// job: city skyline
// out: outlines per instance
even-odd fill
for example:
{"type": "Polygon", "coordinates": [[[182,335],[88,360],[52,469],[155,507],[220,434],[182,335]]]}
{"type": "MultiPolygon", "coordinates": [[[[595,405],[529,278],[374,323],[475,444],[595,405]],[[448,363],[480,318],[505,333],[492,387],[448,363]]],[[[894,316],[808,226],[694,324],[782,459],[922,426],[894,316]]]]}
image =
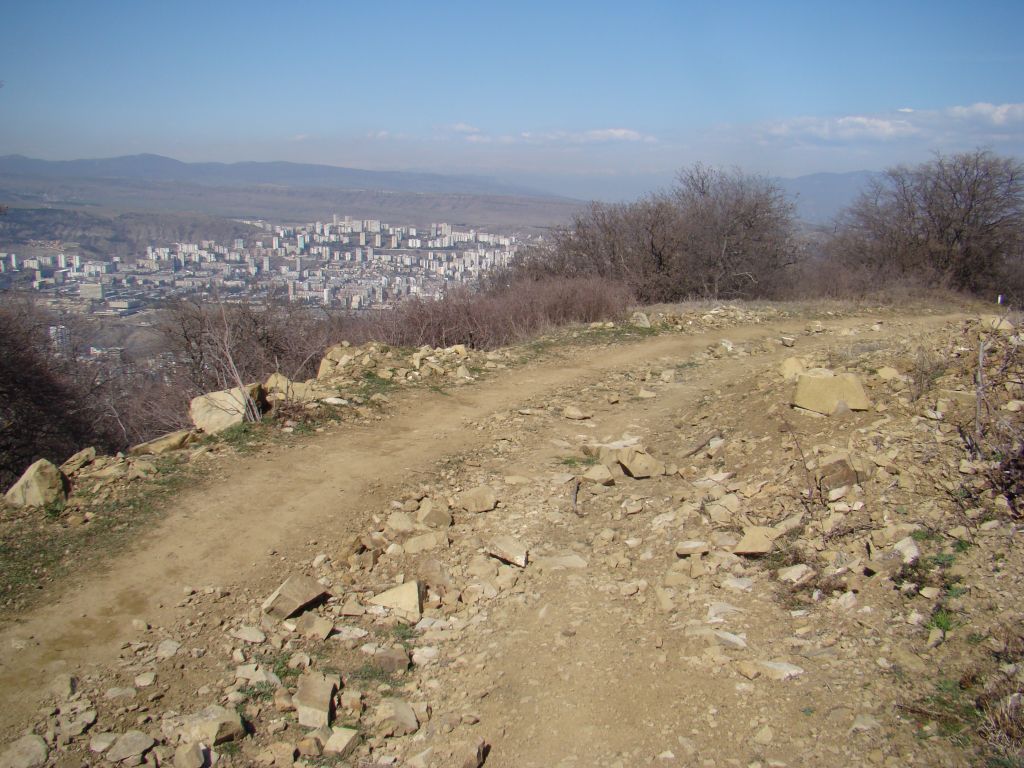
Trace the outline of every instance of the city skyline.
{"type": "Polygon", "coordinates": [[[455,2],[428,9],[411,2],[390,3],[386,10],[316,2],[297,9],[261,2],[151,4],[44,2],[18,5],[7,12],[0,72],[0,152],[63,160],[154,152],[187,161],[281,160],[371,169],[483,174],[579,197],[592,184],[633,191],[665,182],[678,167],[700,161],[780,176],[876,169],[983,146],[1003,154],[1024,155],[1024,57],[1015,38],[1024,16],[1019,2],[861,4],[849,8],[800,1],[775,5],[744,3],[718,9],[687,3],[520,3],[502,8],[455,2]]]}

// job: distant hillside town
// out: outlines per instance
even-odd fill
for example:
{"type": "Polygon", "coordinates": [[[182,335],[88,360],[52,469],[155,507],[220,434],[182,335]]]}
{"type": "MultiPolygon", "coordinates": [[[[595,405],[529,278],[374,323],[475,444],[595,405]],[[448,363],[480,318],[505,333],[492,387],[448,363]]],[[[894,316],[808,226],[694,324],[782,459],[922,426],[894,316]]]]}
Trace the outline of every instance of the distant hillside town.
{"type": "Polygon", "coordinates": [[[216,295],[221,299],[244,298],[258,302],[274,298],[344,310],[380,309],[408,296],[435,297],[448,285],[471,282],[489,270],[507,266],[523,242],[519,236],[494,234],[477,230],[457,231],[448,223],[433,223],[425,230],[412,226],[395,226],[373,219],[356,220],[335,215],[332,222],[317,222],[299,226],[279,226],[260,220],[243,222],[256,228],[253,237],[235,239],[230,244],[207,240],[150,245],[135,258],[88,259],[81,256],[72,244],[48,243],[47,254],[21,258],[17,253],[0,252],[0,285],[30,287],[50,303],[97,315],[126,316],[174,297],[216,295]]]}

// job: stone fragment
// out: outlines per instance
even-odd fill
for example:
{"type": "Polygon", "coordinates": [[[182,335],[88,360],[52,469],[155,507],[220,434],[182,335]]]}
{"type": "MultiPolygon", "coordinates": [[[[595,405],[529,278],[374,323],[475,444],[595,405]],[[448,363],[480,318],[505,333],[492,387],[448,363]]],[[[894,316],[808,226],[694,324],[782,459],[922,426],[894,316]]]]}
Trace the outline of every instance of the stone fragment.
{"type": "Polygon", "coordinates": [[[189,429],[183,429],[162,436],[149,441],[132,446],[128,450],[128,454],[133,456],[146,455],[162,455],[171,451],[183,449],[196,439],[195,433],[189,429]]]}
{"type": "Polygon", "coordinates": [[[262,606],[262,610],[272,616],[284,620],[324,598],[327,593],[323,586],[311,578],[301,574],[295,574],[290,577],[265,600],[262,606]]]}
{"type": "Polygon", "coordinates": [[[763,675],[770,679],[778,681],[785,681],[794,678],[803,674],[804,670],[797,666],[786,662],[774,661],[762,661],[758,663],[763,675]]]}
{"type": "Polygon", "coordinates": [[[616,457],[625,472],[634,479],[641,479],[664,475],[666,471],[664,463],[657,460],[645,451],[635,447],[629,447],[618,450],[616,457]]]}
{"type": "Polygon", "coordinates": [[[0,756],[0,768],[37,768],[45,764],[49,756],[49,750],[45,741],[39,735],[31,734],[21,737],[10,744],[0,756]]]}
{"type": "Polygon", "coordinates": [[[779,580],[796,585],[801,585],[807,583],[816,576],[816,570],[805,564],[798,564],[792,566],[778,569],[777,576],[779,580]]]}
{"type": "Polygon", "coordinates": [[[528,556],[528,548],[523,543],[508,535],[494,537],[488,546],[488,552],[494,557],[523,569],[527,564],[528,556]]]}
{"type": "Polygon", "coordinates": [[[403,511],[396,511],[389,516],[385,527],[394,534],[404,534],[413,532],[416,528],[415,522],[409,514],[403,511]]]}
{"type": "Polygon", "coordinates": [[[412,537],[405,541],[403,548],[406,553],[411,555],[448,547],[449,543],[449,538],[447,533],[443,531],[437,531],[412,537]]]}
{"type": "Polygon", "coordinates": [[[792,402],[794,406],[828,416],[836,413],[842,402],[849,410],[858,411],[869,410],[871,404],[858,377],[852,373],[835,374],[830,371],[823,371],[819,373],[807,373],[798,375],[796,389],[792,402]]]}
{"type": "Polygon", "coordinates": [[[110,762],[115,763],[139,757],[143,755],[154,746],[155,740],[146,733],[136,730],[129,730],[119,737],[104,755],[105,759],[110,762]]]}
{"type": "Polygon", "coordinates": [[[419,729],[419,721],[412,707],[402,699],[394,698],[384,698],[375,710],[374,719],[384,736],[402,736],[414,733],[419,729]]]}
{"type": "Polygon", "coordinates": [[[251,385],[244,388],[239,387],[205,394],[193,398],[190,404],[190,417],[197,428],[208,434],[216,434],[245,421],[247,404],[260,409],[263,398],[260,385],[251,385]]]}
{"type": "Polygon", "coordinates": [[[920,549],[916,541],[911,537],[906,537],[893,545],[893,549],[899,553],[901,560],[904,565],[912,565],[918,561],[921,555],[920,549]]]}
{"type": "Polygon", "coordinates": [[[118,734],[110,732],[94,733],[90,740],[89,747],[90,751],[100,754],[106,751],[118,739],[118,734]]]}
{"type": "Polygon", "coordinates": [[[181,647],[181,643],[172,639],[165,639],[158,644],[156,650],[156,655],[158,659],[164,660],[169,659],[176,655],[181,647]]]}
{"type": "Polygon", "coordinates": [[[332,755],[338,758],[344,758],[351,754],[359,743],[359,734],[356,729],[344,727],[336,727],[331,730],[331,735],[323,747],[323,753],[326,755],[332,755]]]}
{"type": "Polygon", "coordinates": [[[292,698],[300,725],[311,728],[317,728],[330,725],[334,712],[334,695],[339,686],[337,678],[319,673],[307,671],[299,678],[296,692],[292,698]]]}
{"type": "Polygon", "coordinates": [[[178,732],[182,742],[197,742],[211,746],[215,746],[223,743],[239,741],[245,736],[245,729],[240,716],[237,711],[213,704],[206,707],[197,713],[184,717],[182,725],[178,732]]]}
{"type": "Polygon", "coordinates": [[[605,486],[609,486],[614,485],[615,481],[614,476],[605,464],[598,464],[588,468],[581,477],[585,481],[605,486]]]}
{"type": "Polygon", "coordinates": [[[370,599],[370,603],[391,609],[395,615],[411,623],[417,623],[422,616],[422,605],[420,597],[420,586],[418,581],[410,581],[386,591],[370,599]]]}
{"type": "Polygon", "coordinates": [[[462,760],[453,764],[460,768],[482,768],[485,762],[490,749],[489,745],[482,738],[477,738],[476,740],[461,747],[455,755],[456,760],[462,760]]]}
{"type": "Polygon", "coordinates": [[[880,723],[873,715],[861,713],[856,716],[850,729],[850,733],[857,733],[880,729],[881,727],[880,723]]]}
{"type": "Polygon", "coordinates": [[[459,494],[458,501],[459,507],[471,513],[480,513],[493,510],[497,505],[497,496],[494,490],[488,485],[481,485],[459,494]]]}
{"type": "Polygon", "coordinates": [[[446,509],[442,508],[429,499],[424,499],[420,504],[416,517],[417,521],[422,525],[434,528],[447,528],[452,525],[453,519],[451,513],[446,509]]]}
{"type": "Polygon", "coordinates": [[[77,452],[60,465],[61,472],[68,476],[73,475],[81,469],[95,460],[97,456],[97,452],[95,447],[87,447],[77,452]]]}
{"type": "Polygon", "coordinates": [[[552,556],[540,558],[533,561],[535,567],[541,570],[573,570],[587,568],[587,561],[579,555],[574,553],[552,556]]]}
{"type": "Polygon", "coordinates": [[[848,451],[838,451],[819,459],[815,477],[819,488],[824,492],[845,486],[850,486],[866,482],[872,475],[872,466],[864,461],[851,455],[848,451]]]}
{"type": "Polygon", "coordinates": [[[638,328],[649,329],[652,327],[651,322],[648,315],[641,311],[635,311],[631,316],[630,323],[638,328]]]}
{"type": "Polygon", "coordinates": [[[59,674],[51,681],[49,689],[52,694],[59,700],[63,701],[68,699],[77,691],[78,685],[78,679],[69,674],[59,674]]]}
{"type": "Polygon", "coordinates": [[[592,413],[586,412],[575,406],[570,405],[565,407],[562,411],[564,418],[571,420],[586,420],[592,418],[592,413]]]}
{"type": "Polygon", "coordinates": [[[174,768],[206,768],[209,764],[209,756],[207,752],[201,744],[194,742],[179,745],[174,753],[173,764],[174,768]]]}
{"type": "Polygon", "coordinates": [[[256,644],[264,642],[267,639],[265,633],[257,628],[250,626],[243,625],[231,631],[230,636],[247,643],[256,644]]]}
{"type": "Polygon", "coordinates": [[[778,370],[785,380],[794,380],[805,371],[805,366],[803,360],[797,357],[788,357],[780,365],[778,370]]]}
{"type": "Polygon", "coordinates": [[[384,648],[377,651],[373,657],[375,665],[388,674],[400,674],[405,672],[409,668],[410,660],[409,654],[404,648],[384,648]]]}
{"type": "Polygon", "coordinates": [[[35,507],[40,508],[65,501],[67,497],[67,479],[58,467],[46,459],[40,459],[28,467],[19,479],[5,494],[6,502],[15,507],[35,507]]]}
{"type": "Polygon", "coordinates": [[[696,540],[689,540],[676,544],[675,553],[678,557],[684,557],[706,553],[710,551],[710,546],[708,542],[696,540]]]}
{"type": "Polygon", "coordinates": [[[309,611],[302,614],[298,619],[295,626],[297,632],[304,637],[321,641],[326,640],[334,630],[334,624],[331,620],[319,615],[314,611],[309,611]]]}
{"type": "Polygon", "coordinates": [[[745,526],[743,538],[733,549],[733,553],[739,555],[762,555],[771,552],[774,547],[774,540],[777,533],[773,528],[758,526],[745,526]]]}
{"type": "Polygon", "coordinates": [[[732,650],[743,650],[747,648],[746,640],[740,636],[723,630],[714,630],[711,635],[717,644],[725,648],[732,650]]]}

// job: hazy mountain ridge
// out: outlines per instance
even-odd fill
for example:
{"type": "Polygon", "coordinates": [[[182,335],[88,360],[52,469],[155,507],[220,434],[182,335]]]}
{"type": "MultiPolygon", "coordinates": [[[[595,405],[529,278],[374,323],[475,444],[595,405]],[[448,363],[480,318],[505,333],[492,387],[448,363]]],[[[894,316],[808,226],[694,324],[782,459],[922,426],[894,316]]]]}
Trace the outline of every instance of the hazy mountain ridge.
{"type": "Polygon", "coordinates": [[[283,161],[222,163],[188,163],[152,153],[109,158],[60,161],[39,160],[19,155],[0,156],[0,173],[47,178],[126,179],[166,182],[182,182],[208,186],[269,185],[296,187],[361,190],[387,190],[400,192],[474,194],[543,197],[557,197],[537,190],[507,183],[483,176],[451,175],[401,171],[376,171],[327,165],[296,163],[283,161]]]}

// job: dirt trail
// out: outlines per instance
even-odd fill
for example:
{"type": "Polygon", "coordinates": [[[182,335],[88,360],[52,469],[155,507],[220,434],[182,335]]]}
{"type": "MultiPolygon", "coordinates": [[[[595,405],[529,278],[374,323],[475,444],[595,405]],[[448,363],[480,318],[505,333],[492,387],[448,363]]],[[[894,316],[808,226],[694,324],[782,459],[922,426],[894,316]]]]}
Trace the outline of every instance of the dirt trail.
{"type": "MultiPolygon", "coordinates": [[[[140,616],[154,624],[171,624],[184,586],[271,584],[280,577],[277,562],[299,560],[368,528],[371,513],[384,508],[393,491],[417,476],[435,475],[438,459],[486,448],[494,436],[465,426],[571,389],[581,390],[612,373],[665,357],[680,360],[725,337],[737,344],[761,341],[804,328],[806,321],[745,326],[693,336],[669,335],[596,349],[568,348],[555,358],[532,362],[446,394],[419,390],[397,396],[393,416],[367,427],[342,426],[294,446],[220,463],[221,474],[176,499],[172,513],[99,572],[90,575],[0,632],[0,728],[7,734],[24,727],[25,719],[38,708],[40,686],[56,672],[112,663],[133,634],[131,620],[140,616]]],[[[596,571],[585,576],[544,575],[525,605],[503,607],[489,632],[503,637],[499,647],[480,647],[482,673],[495,685],[495,694],[481,700],[480,711],[505,714],[504,736],[494,736],[493,766],[553,765],[552,754],[565,759],[557,765],[596,765],[618,754],[610,764],[629,765],[639,731],[694,728],[689,713],[672,704],[657,714],[632,704],[648,694],[665,703],[687,695],[687,669],[673,667],[670,675],[656,662],[666,639],[641,622],[623,622],[604,595],[579,581],[597,578],[596,571]],[[568,732],[579,748],[567,754],[561,747],[568,732]],[[557,731],[546,726],[553,718],[560,723],[557,731]],[[515,743],[518,750],[497,749],[515,743]]],[[[753,358],[722,358],[700,369],[700,377],[643,407],[611,415],[601,425],[601,432],[620,432],[632,426],[647,430],[682,409],[694,409],[708,389],[729,386],[792,352],[783,349],[753,358]]],[[[885,328],[871,340],[890,340],[908,331],[935,328],[952,317],[886,317],[885,328]]],[[[801,341],[800,354],[838,344],[835,335],[801,341]]],[[[539,431],[532,437],[535,457],[551,454],[550,435],[539,431]]],[[[729,713],[708,713],[706,704],[701,718],[718,722],[729,713]]],[[[826,327],[849,326],[854,320],[827,322],[826,327]]],[[[518,461],[529,462],[529,451],[520,451],[518,461]]],[[[800,708],[794,703],[787,714],[796,718],[800,708]]],[[[544,535],[557,537],[557,525],[544,535]]],[[[679,754],[680,740],[670,740],[679,754]]]]}

